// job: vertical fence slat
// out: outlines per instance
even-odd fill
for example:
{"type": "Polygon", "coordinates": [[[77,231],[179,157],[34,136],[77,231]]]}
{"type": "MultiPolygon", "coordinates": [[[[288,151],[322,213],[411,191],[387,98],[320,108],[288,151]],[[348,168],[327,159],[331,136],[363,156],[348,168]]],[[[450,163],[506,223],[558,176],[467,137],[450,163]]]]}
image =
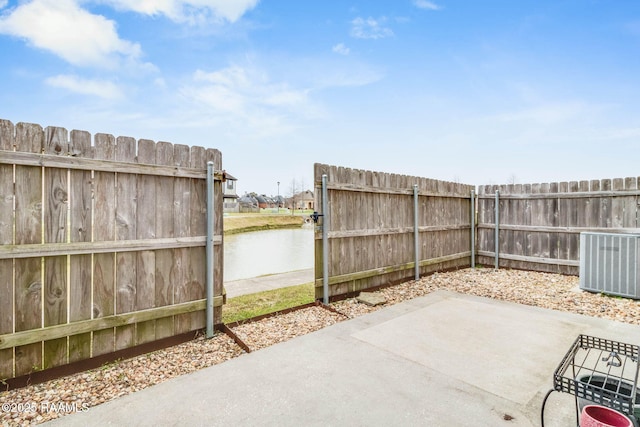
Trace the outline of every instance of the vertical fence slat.
{"type": "MultiPolygon", "coordinates": [[[[186,178],[176,178],[174,184],[173,219],[176,232],[176,237],[191,237],[190,224],[191,211],[190,192],[191,179],[186,178]]],[[[179,303],[189,301],[188,285],[189,281],[188,268],[189,259],[191,250],[187,248],[174,249],[174,257],[171,278],[173,285],[174,302],[179,303]]],[[[190,148],[185,145],[176,144],[174,147],[174,162],[176,166],[190,167],[190,148]]],[[[175,333],[183,333],[191,330],[191,314],[183,314],[175,316],[175,333]]]]}
{"type": "MultiPolygon", "coordinates": [[[[116,240],[135,240],[136,236],[137,187],[137,176],[133,174],[117,173],[116,204],[116,240]]],[[[137,283],[137,273],[136,254],[131,252],[121,252],[116,254],[116,314],[135,311],[137,283]]],[[[136,140],[129,137],[118,137],[116,141],[115,161],[130,161],[136,157],[136,140]]],[[[116,336],[115,340],[116,350],[135,346],[135,325],[126,325],[116,328],[116,336]]]]}
{"type": "MultiPolygon", "coordinates": [[[[601,218],[600,210],[601,206],[599,198],[591,197],[588,200],[588,205],[590,209],[588,210],[586,218],[586,227],[599,227],[601,218]]],[[[589,184],[589,191],[593,192],[600,191],[600,180],[591,180],[589,184]]]]}
{"type": "MultiPolygon", "coordinates": [[[[67,170],[58,168],[44,168],[44,219],[45,229],[44,233],[45,243],[63,243],[67,242],[68,197],[69,191],[67,170]]],[[[44,323],[45,327],[67,323],[67,256],[54,256],[44,258],[44,323]]],[[[47,127],[45,131],[45,137],[44,154],[64,156],[69,152],[67,129],[56,127],[47,127]]],[[[67,363],[68,348],[66,337],[44,342],[44,368],[49,368],[67,363]]]]}
{"type": "MultiPolygon", "coordinates": [[[[559,222],[559,208],[558,204],[559,202],[558,198],[554,196],[550,196],[547,200],[546,212],[548,224],[557,229],[559,222]]],[[[548,255],[550,259],[559,259],[559,250],[558,246],[559,240],[559,233],[549,233],[548,246],[548,255]]],[[[548,189],[548,193],[557,194],[559,190],[559,183],[550,183],[548,189]]],[[[554,272],[559,272],[557,265],[552,267],[549,271],[554,272]]]]}
{"type": "MultiPolygon", "coordinates": [[[[611,199],[611,226],[615,228],[619,228],[624,227],[624,213],[626,201],[627,198],[623,197],[616,197],[611,199]]],[[[625,190],[625,180],[622,178],[612,179],[612,190],[619,193],[625,190]]]]}
{"type": "MultiPolygon", "coordinates": [[[[16,245],[42,243],[42,168],[31,166],[15,166],[15,241],[16,245]]],[[[15,331],[19,332],[42,327],[42,275],[41,257],[15,259],[15,331]]],[[[42,343],[35,343],[15,347],[15,375],[20,376],[42,368],[42,343]]],[[[22,152],[41,153],[44,142],[44,133],[40,125],[19,123],[16,126],[16,151],[22,152]]]]}
{"type": "Polygon", "coordinates": [[[499,268],[499,258],[500,236],[500,207],[499,190],[496,190],[495,193],[494,212],[495,216],[494,223],[495,230],[494,239],[494,268],[497,269],[499,268]]]}
{"type": "MultiPolygon", "coordinates": [[[[511,213],[511,200],[507,198],[502,198],[502,196],[511,194],[514,185],[501,185],[499,188],[499,193],[500,197],[499,202],[499,206],[500,226],[505,225],[510,225],[511,221],[510,217],[511,213]]],[[[499,249],[499,253],[508,254],[510,244],[509,239],[511,236],[511,231],[500,227],[498,243],[499,249]]]]}
{"type": "MultiPolygon", "coordinates": [[[[612,211],[612,197],[599,197],[600,205],[600,217],[599,226],[607,228],[612,227],[613,218],[612,211]]],[[[612,190],[612,183],[611,179],[602,179],[601,182],[601,191],[608,191],[612,190]]]]}
{"type": "MultiPolygon", "coordinates": [[[[221,181],[217,180],[214,182],[215,204],[214,208],[215,212],[215,225],[214,234],[223,237],[223,224],[224,198],[219,196],[223,194],[223,185],[226,185],[221,181]]],[[[223,294],[223,267],[224,249],[223,245],[215,245],[214,250],[215,261],[214,264],[214,296],[218,296],[223,294]]],[[[222,170],[222,154],[219,150],[207,149],[207,161],[214,161],[214,169],[218,170],[222,170]]],[[[214,307],[214,325],[222,322],[222,307],[214,307]]]]}
{"type": "MultiPolygon", "coordinates": [[[[92,178],[90,170],[71,170],[70,175],[70,193],[69,197],[70,213],[70,230],[69,237],[71,242],[90,242],[92,235],[92,178]]],[[[69,322],[91,319],[91,297],[92,285],[91,281],[92,259],[91,254],[70,256],[69,265],[69,322]]],[[[91,357],[91,332],[69,337],[69,361],[73,362],[91,357]]],[[[71,136],[69,151],[73,156],[81,158],[93,158],[93,152],[91,144],[91,133],[73,130],[71,136]]]]}
{"type": "MultiPolygon", "coordinates": [[[[94,218],[93,241],[116,241],[116,173],[96,171],[94,175],[94,218]]],[[[115,253],[107,253],[93,254],[93,289],[92,318],[97,318],[109,316],[115,314],[115,297],[116,293],[115,268],[115,253]]],[[[105,354],[115,350],[115,327],[93,332],[92,341],[92,356],[105,354]]],[[[95,146],[95,159],[115,161],[115,139],[112,135],[104,134],[96,134],[94,138],[95,146]]]]}
{"type": "MultiPolygon", "coordinates": [[[[149,175],[139,175],[137,179],[136,216],[136,239],[150,239],[156,237],[156,181],[157,177],[149,175]]],[[[136,268],[135,311],[152,308],[155,304],[156,291],[155,286],[156,262],[155,251],[148,250],[136,252],[136,268]]],[[[148,164],[156,164],[156,146],[153,141],[142,139],[138,141],[137,158],[139,163],[148,164]]],[[[140,344],[155,340],[155,319],[136,324],[136,343],[140,344]]]]}
{"type": "MultiPolygon", "coordinates": [[[[174,177],[156,177],[156,201],[155,209],[156,219],[156,238],[174,237],[174,211],[172,207],[174,202],[174,177]]],[[[174,283],[171,278],[175,250],[171,249],[156,250],[155,277],[155,307],[171,305],[174,303],[173,292],[174,283]]],[[[172,165],[174,161],[174,152],[173,145],[167,142],[157,142],[156,147],[156,163],[160,165],[172,165]]],[[[174,335],[174,316],[156,320],[155,338],[158,339],[174,335]]]]}
{"type": "MultiPolygon", "coordinates": [[[[514,213],[511,224],[523,224],[525,219],[525,208],[529,201],[519,199],[514,201],[514,213]]],[[[511,234],[514,241],[514,246],[517,255],[525,255],[526,245],[527,238],[526,240],[527,233],[522,231],[515,231],[511,234]]],[[[514,187],[514,194],[523,194],[523,184],[516,184],[514,187]]],[[[526,264],[523,262],[517,264],[517,268],[524,268],[526,264]]]]}
{"type": "MultiPolygon", "coordinates": [[[[14,240],[13,234],[14,212],[13,208],[14,198],[13,165],[0,165],[0,245],[13,244],[14,240]]],[[[13,275],[13,262],[10,258],[6,260],[0,260],[0,335],[13,333],[14,323],[14,313],[13,306],[14,300],[13,275]]],[[[13,151],[15,126],[9,121],[0,119],[0,150],[13,151]]],[[[13,370],[14,362],[13,349],[0,350],[0,379],[13,377],[13,370]]]]}
{"type": "MultiPolygon", "coordinates": [[[[622,217],[622,227],[626,227],[635,228],[639,226],[637,224],[638,196],[626,196],[620,198],[622,201],[618,207],[622,212],[620,216],[622,217]]],[[[633,177],[628,177],[624,179],[624,190],[629,191],[634,191],[638,189],[637,184],[637,178],[633,177]]]]}
{"type": "MultiPolygon", "coordinates": [[[[571,223],[571,211],[570,207],[573,200],[565,197],[559,197],[557,206],[558,226],[560,229],[568,227],[568,224],[571,223]]],[[[559,260],[569,260],[571,245],[571,234],[566,232],[557,232],[557,255],[559,260]]],[[[560,182],[558,185],[558,192],[563,193],[569,193],[569,182],[560,182]]],[[[568,273],[568,267],[558,264],[558,273],[568,273]]]]}
{"type": "MultiPolygon", "coordinates": [[[[206,180],[200,179],[191,179],[190,202],[190,230],[192,236],[202,236],[206,235],[206,180]]],[[[204,247],[190,248],[188,271],[189,280],[187,285],[189,300],[201,299],[205,297],[206,265],[204,261],[206,251],[204,247]]],[[[191,168],[206,169],[206,159],[204,147],[191,147],[190,164],[191,168]]],[[[205,327],[205,316],[204,311],[198,312],[191,313],[191,330],[200,329],[205,327]]]]}
{"type": "MultiPolygon", "coordinates": [[[[566,223],[568,227],[579,227],[580,210],[578,207],[580,203],[580,199],[572,198],[566,203],[566,209],[569,211],[566,213],[567,223],[566,223]]],[[[577,260],[579,257],[579,233],[565,233],[568,250],[566,260],[577,260]]],[[[574,193],[579,191],[579,183],[576,181],[569,181],[568,188],[569,193],[574,193]]],[[[574,267],[566,266],[564,272],[568,274],[576,274],[576,268],[574,267]]]]}

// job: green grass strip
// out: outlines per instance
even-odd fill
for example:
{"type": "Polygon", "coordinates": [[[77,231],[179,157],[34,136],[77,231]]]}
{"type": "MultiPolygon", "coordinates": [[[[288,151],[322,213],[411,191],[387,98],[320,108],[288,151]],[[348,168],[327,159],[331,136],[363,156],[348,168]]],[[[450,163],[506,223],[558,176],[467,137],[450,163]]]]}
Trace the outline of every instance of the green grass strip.
{"type": "Polygon", "coordinates": [[[240,296],[228,299],[222,310],[222,321],[226,324],[248,319],[265,314],[281,311],[285,309],[309,303],[314,302],[315,298],[315,292],[313,283],[305,284],[282,288],[250,294],[240,296]]]}

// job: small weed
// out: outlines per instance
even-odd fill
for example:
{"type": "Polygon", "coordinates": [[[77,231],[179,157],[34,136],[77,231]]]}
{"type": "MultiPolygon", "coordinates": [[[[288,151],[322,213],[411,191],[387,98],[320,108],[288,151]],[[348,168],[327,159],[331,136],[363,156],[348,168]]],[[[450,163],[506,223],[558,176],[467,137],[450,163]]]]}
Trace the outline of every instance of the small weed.
{"type": "Polygon", "coordinates": [[[116,359],[114,361],[106,362],[102,365],[101,365],[99,369],[103,371],[109,369],[114,366],[121,362],[123,360],[120,358],[116,359]]]}

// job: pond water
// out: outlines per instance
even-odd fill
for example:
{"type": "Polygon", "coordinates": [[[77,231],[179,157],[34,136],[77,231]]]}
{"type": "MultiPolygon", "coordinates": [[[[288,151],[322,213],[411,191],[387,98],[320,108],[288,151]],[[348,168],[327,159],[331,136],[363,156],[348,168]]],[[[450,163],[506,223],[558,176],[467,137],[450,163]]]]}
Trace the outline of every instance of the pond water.
{"type": "Polygon", "coordinates": [[[227,282],[235,280],[255,277],[268,274],[280,273],[312,268],[314,264],[314,232],[313,227],[305,227],[296,229],[269,230],[229,235],[224,237],[224,281],[227,282]]]}

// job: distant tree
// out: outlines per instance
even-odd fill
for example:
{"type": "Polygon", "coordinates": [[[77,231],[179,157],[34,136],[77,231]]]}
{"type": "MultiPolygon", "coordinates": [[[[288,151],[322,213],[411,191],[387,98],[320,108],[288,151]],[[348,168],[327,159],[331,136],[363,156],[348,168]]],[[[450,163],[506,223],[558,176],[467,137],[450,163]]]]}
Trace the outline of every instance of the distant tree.
{"type": "Polygon", "coordinates": [[[298,179],[292,178],[288,191],[289,197],[287,205],[292,209],[292,213],[297,209],[302,208],[301,203],[302,198],[302,194],[304,190],[304,179],[298,179]]]}
{"type": "Polygon", "coordinates": [[[297,195],[299,191],[298,183],[295,178],[293,178],[290,183],[289,189],[288,194],[289,192],[289,199],[288,204],[292,214],[294,213],[296,206],[297,199],[297,195]]]}

